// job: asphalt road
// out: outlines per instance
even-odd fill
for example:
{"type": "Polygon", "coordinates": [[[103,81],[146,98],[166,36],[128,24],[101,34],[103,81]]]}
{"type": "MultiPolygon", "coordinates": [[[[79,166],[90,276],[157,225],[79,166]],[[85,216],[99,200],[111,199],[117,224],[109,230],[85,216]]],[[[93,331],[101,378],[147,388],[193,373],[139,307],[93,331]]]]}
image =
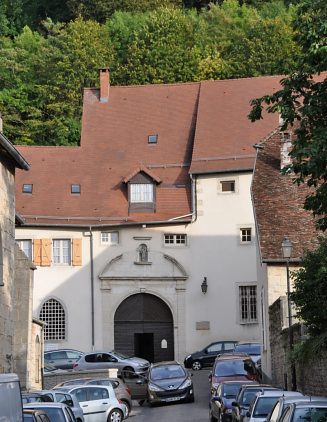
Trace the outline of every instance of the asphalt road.
{"type": "Polygon", "coordinates": [[[136,401],[129,418],[130,422],[201,422],[203,421],[208,422],[209,418],[208,408],[209,398],[209,384],[208,380],[209,370],[203,370],[199,371],[193,372],[193,378],[195,398],[195,403],[166,404],[150,408],[146,403],[141,408],[136,401]]]}

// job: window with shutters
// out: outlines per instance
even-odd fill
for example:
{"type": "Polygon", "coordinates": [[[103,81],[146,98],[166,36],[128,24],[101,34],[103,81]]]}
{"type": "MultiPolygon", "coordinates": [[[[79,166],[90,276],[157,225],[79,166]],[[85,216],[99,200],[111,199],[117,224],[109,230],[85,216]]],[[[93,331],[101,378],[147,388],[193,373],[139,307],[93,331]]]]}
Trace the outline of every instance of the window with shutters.
{"type": "Polygon", "coordinates": [[[70,265],[71,263],[71,240],[69,239],[54,239],[53,242],[53,263],[55,264],[70,265]]]}
{"type": "Polygon", "coordinates": [[[57,340],[65,340],[66,336],[66,325],[65,312],[63,307],[59,301],[54,299],[48,299],[42,306],[39,316],[40,320],[46,323],[44,330],[44,340],[54,341],[57,340]]]}
{"type": "Polygon", "coordinates": [[[258,322],[257,297],[257,286],[253,285],[247,285],[243,286],[239,286],[239,298],[240,320],[240,324],[254,323],[258,322]]]}

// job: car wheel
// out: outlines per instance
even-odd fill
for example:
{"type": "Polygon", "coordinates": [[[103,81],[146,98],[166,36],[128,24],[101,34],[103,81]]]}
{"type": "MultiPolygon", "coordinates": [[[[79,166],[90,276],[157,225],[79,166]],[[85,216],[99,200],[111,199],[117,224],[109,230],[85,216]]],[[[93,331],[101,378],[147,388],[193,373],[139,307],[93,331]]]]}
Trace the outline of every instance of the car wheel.
{"type": "Polygon", "coordinates": [[[127,378],[131,378],[133,377],[133,373],[135,372],[133,368],[131,367],[125,367],[124,369],[123,367],[122,373],[123,377],[127,379],[127,378]]]}
{"type": "Polygon", "coordinates": [[[197,360],[193,362],[192,365],[191,364],[193,370],[201,370],[202,366],[202,363],[199,361],[197,360]]]}
{"type": "Polygon", "coordinates": [[[123,416],[122,412],[118,409],[113,409],[109,414],[107,421],[110,422],[122,422],[123,420],[123,416]]]}

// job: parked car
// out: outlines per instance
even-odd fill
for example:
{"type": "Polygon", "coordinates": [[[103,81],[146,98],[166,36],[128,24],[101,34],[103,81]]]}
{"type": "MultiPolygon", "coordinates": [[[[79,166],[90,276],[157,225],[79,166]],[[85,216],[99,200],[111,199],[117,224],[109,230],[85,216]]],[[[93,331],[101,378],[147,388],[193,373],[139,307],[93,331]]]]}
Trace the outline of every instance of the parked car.
{"type": "Polygon", "coordinates": [[[220,382],[225,381],[239,381],[237,380],[243,381],[247,383],[252,381],[259,382],[259,374],[252,359],[247,354],[243,353],[231,353],[229,354],[218,355],[215,361],[212,372],[209,374],[209,378],[211,393],[213,394],[217,387],[220,382]]]}
{"type": "Polygon", "coordinates": [[[152,364],[149,371],[148,378],[148,401],[150,406],[159,403],[182,402],[194,402],[194,390],[191,376],[182,365],[175,361],[163,362],[152,364]]]}
{"type": "Polygon", "coordinates": [[[92,352],[83,354],[78,361],[74,363],[73,370],[76,371],[98,369],[113,368],[117,368],[119,373],[125,371],[129,373],[133,372],[137,374],[142,374],[147,372],[150,365],[149,361],[136,357],[128,357],[122,354],[115,351],[105,352],[92,352]]]}
{"type": "Polygon", "coordinates": [[[43,395],[38,392],[33,391],[31,392],[23,392],[22,395],[22,402],[23,404],[41,402],[49,402],[53,401],[51,397],[50,396],[45,394],[43,395]]]}
{"type": "Polygon", "coordinates": [[[44,352],[44,360],[45,364],[51,364],[58,369],[72,369],[74,363],[84,354],[81,351],[73,349],[57,349],[53,350],[44,352]]]}
{"type": "Polygon", "coordinates": [[[235,346],[234,351],[236,353],[242,352],[248,354],[254,362],[255,363],[257,363],[261,358],[262,346],[260,343],[252,342],[240,342],[235,346]]]}
{"type": "Polygon", "coordinates": [[[23,417],[22,404],[21,391],[19,379],[17,375],[13,373],[8,373],[6,374],[0,374],[0,403],[1,415],[0,420],[14,422],[23,422],[23,417]]]}
{"type": "Polygon", "coordinates": [[[212,396],[209,402],[209,421],[214,422],[218,421],[221,422],[231,422],[232,418],[232,403],[235,399],[240,389],[244,383],[244,381],[222,381],[218,386],[216,390],[212,396]]]}
{"type": "Polygon", "coordinates": [[[232,404],[232,422],[243,422],[243,418],[248,410],[251,402],[256,394],[259,392],[274,390],[277,388],[270,385],[266,384],[251,383],[253,384],[246,384],[242,386],[238,394],[232,404]]]}
{"type": "Polygon", "coordinates": [[[84,422],[84,420],[83,411],[76,397],[72,394],[60,391],[54,389],[52,390],[43,390],[38,393],[40,394],[49,397],[55,402],[65,403],[67,405],[71,408],[75,416],[77,422],[84,422]]]}
{"type": "Polygon", "coordinates": [[[295,403],[310,401],[308,402],[323,402],[327,403],[327,396],[326,398],[318,396],[304,396],[300,397],[296,396],[293,396],[289,397],[280,397],[278,401],[275,404],[271,411],[268,415],[266,420],[268,421],[266,422],[279,422],[280,419],[286,407],[291,404],[295,402],[297,402],[295,403]]]}
{"type": "Polygon", "coordinates": [[[199,370],[205,367],[211,367],[214,363],[216,357],[219,354],[227,353],[233,351],[237,343],[234,339],[229,341],[220,341],[214,342],[210,344],[200,351],[197,351],[185,357],[184,362],[184,367],[195,370],[199,370]]]}
{"type": "Polygon", "coordinates": [[[49,402],[42,402],[44,403],[38,402],[40,403],[29,403],[24,405],[24,409],[43,410],[47,415],[52,422],[76,422],[75,417],[70,407],[63,403],[49,402]]]}
{"type": "Polygon", "coordinates": [[[84,385],[82,384],[91,385],[112,385],[117,399],[125,403],[128,409],[128,415],[132,409],[132,401],[131,392],[130,388],[126,385],[122,379],[116,378],[92,378],[88,377],[86,378],[81,378],[70,380],[58,384],[53,388],[64,386],[71,385],[84,385]]]}
{"type": "Polygon", "coordinates": [[[243,419],[244,422],[264,422],[266,419],[272,408],[281,396],[288,397],[302,396],[302,394],[298,392],[280,390],[276,389],[277,390],[266,391],[260,392],[256,394],[252,401],[248,411],[243,419]]]}
{"type": "Polygon", "coordinates": [[[77,386],[72,386],[58,387],[57,390],[73,394],[75,395],[83,411],[84,418],[85,422],[120,422],[128,416],[127,406],[116,398],[112,385],[105,386],[89,385],[79,385],[77,386]]]}
{"type": "Polygon", "coordinates": [[[43,410],[25,409],[23,411],[23,418],[24,422],[51,422],[51,421],[48,416],[43,410]]]}
{"type": "Polygon", "coordinates": [[[305,402],[299,401],[288,405],[285,409],[281,418],[280,419],[281,422],[299,422],[303,421],[318,422],[327,422],[327,405],[326,401],[309,402],[305,402]]]}

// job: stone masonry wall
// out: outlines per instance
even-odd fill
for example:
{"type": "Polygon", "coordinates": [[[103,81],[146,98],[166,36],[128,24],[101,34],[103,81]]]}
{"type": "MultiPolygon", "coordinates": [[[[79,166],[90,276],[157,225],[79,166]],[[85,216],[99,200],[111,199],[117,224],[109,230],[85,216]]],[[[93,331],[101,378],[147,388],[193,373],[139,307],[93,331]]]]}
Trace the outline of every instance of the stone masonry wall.
{"type": "MultiPolygon", "coordinates": [[[[289,342],[288,329],[282,329],[283,323],[283,308],[286,303],[286,297],[281,297],[272,304],[269,309],[270,329],[270,340],[272,360],[272,381],[273,385],[286,387],[290,388],[291,383],[290,364],[288,357],[289,353],[289,342]]],[[[309,361],[296,363],[296,367],[297,389],[305,394],[321,396],[327,396],[327,354],[321,358],[317,358],[313,356],[309,361]]],[[[300,324],[293,325],[294,337],[294,343],[301,340],[301,328],[300,324]]]]}

